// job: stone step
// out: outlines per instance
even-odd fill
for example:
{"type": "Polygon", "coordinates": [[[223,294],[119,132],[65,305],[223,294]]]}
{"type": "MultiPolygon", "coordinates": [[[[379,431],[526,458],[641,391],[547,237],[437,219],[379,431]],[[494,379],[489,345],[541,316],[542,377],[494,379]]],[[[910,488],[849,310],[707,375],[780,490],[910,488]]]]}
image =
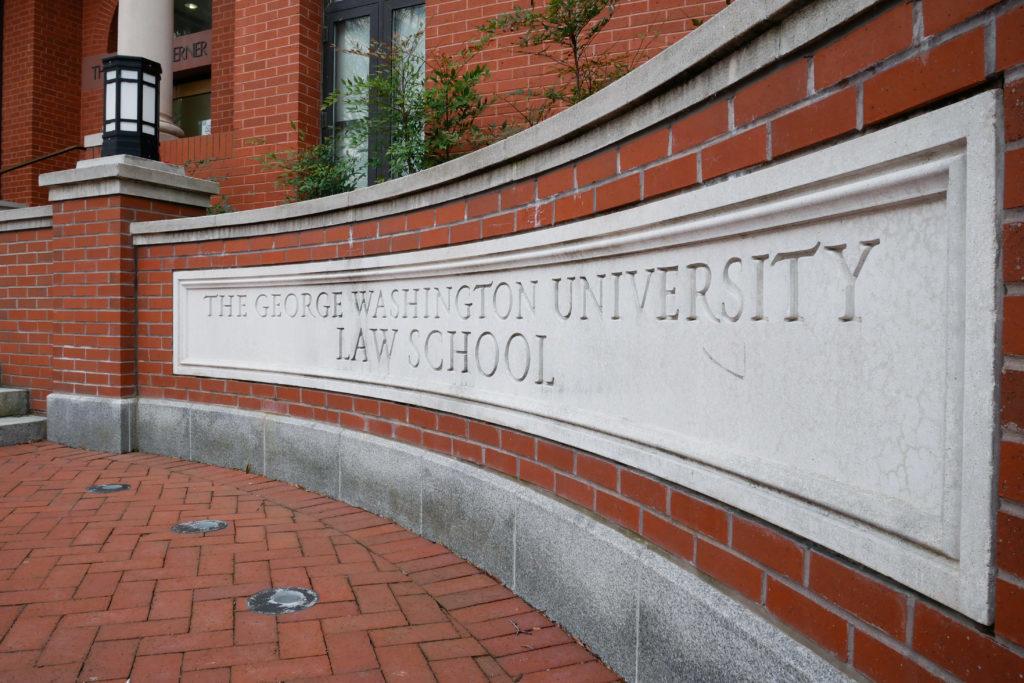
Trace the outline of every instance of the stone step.
{"type": "Polygon", "coordinates": [[[19,416],[26,415],[28,412],[29,393],[27,389],[0,387],[0,418],[4,417],[19,416]]]}
{"type": "Polygon", "coordinates": [[[5,417],[0,418],[0,446],[6,446],[34,442],[44,440],[46,436],[46,425],[47,421],[45,417],[29,415],[5,417]]]}

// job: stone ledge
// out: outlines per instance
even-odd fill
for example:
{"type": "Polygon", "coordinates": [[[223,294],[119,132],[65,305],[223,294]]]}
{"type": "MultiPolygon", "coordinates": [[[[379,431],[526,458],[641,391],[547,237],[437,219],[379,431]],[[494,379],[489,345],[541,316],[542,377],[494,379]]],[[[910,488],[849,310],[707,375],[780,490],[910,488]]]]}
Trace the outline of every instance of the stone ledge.
{"type": "Polygon", "coordinates": [[[118,195],[141,197],[193,206],[208,207],[210,203],[210,196],[219,193],[219,185],[212,181],[198,179],[185,175],[183,167],[126,155],[118,155],[80,161],[74,169],[53,172],[41,175],[38,180],[41,187],[49,187],[49,201],[54,202],[101,196],[118,195]]]}
{"type": "Polygon", "coordinates": [[[5,446],[36,442],[46,439],[47,421],[45,417],[33,415],[24,415],[12,417],[0,417],[0,446],[5,446]]]}
{"type": "Polygon", "coordinates": [[[10,232],[23,230],[52,228],[52,221],[53,209],[51,205],[33,207],[13,208],[0,211],[0,232],[10,232]]]}
{"type": "MultiPolygon", "coordinates": [[[[774,624],[690,570],[671,561],[648,545],[561,501],[492,472],[420,448],[321,423],[237,409],[162,400],[137,399],[137,438],[141,450],[257,472],[330,494],[346,502],[389,517],[417,533],[446,546],[491,573],[570,631],[628,680],[846,680],[848,676],[774,624]]],[[[120,400],[94,398],[111,403],[108,410],[123,410],[120,400]]]]}

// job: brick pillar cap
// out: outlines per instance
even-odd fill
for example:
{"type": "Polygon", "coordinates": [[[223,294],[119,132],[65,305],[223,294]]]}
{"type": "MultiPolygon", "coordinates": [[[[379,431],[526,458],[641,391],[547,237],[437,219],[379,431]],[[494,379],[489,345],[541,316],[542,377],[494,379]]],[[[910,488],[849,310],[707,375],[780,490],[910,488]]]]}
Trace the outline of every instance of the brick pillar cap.
{"type": "Polygon", "coordinates": [[[40,187],[50,187],[49,202],[55,202],[86,198],[117,195],[148,198],[178,204],[203,207],[209,207],[211,197],[219,192],[219,186],[216,182],[189,177],[185,173],[183,167],[126,155],[118,155],[80,161],[74,169],[48,173],[39,176],[40,187]]]}

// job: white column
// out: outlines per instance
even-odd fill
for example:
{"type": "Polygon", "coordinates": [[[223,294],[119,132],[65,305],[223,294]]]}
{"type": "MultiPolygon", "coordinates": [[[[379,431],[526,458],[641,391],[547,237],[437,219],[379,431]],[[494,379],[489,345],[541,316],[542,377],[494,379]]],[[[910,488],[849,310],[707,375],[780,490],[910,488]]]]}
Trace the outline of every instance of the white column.
{"type": "Polygon", "coordinates": [[[162,138],[183,137],[183,131],[173,123],[172,111],[173,89],[173,0],[120,0],[118,10],[118,40],[117,53],[126,56],[143,57],[159,63],[162,68],[160,95],[160,129],[162,138]]]}

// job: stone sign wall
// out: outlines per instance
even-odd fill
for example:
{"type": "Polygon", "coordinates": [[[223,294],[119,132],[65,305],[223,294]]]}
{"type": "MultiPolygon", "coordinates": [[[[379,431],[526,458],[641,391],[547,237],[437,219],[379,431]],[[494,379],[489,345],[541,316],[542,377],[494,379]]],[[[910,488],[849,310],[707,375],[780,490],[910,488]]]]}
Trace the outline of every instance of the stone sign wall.
{"type": "Polygon", "coordinates": [[[175,369],[177,373],[298,385],[419,405],[471,416],[578,446],[726,501],[821,543],[981,620],[989,611],[990,482],[994,457],[996,293],[995,144],[997,100],[990,93],[807,157],[694,192],[547,231],[441,250],[307,265],[175,274],[175,369]]]}

